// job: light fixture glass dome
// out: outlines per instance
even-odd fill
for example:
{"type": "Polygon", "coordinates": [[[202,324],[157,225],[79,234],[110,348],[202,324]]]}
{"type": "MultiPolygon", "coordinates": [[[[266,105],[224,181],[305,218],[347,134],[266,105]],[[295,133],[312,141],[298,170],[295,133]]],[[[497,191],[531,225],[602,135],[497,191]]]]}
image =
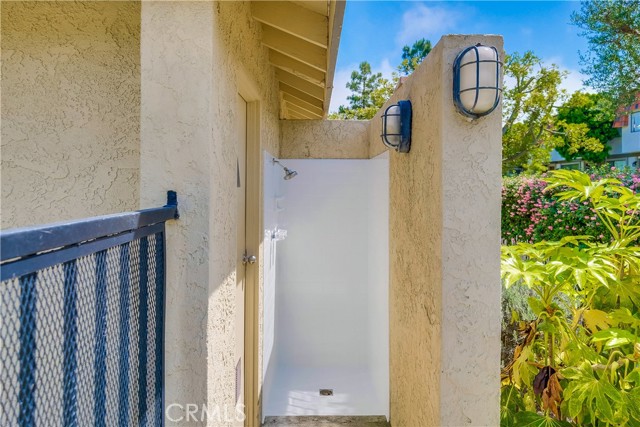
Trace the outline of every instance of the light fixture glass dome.
{"type": "Polygon", "coordinates": [[[491,113],[499,103],[502,89],[501,84],[501,64],[498,52],[495,47],[478,44],[467,48],[458,55],[454,63],[454,77],[453,92],[454,102],[459,112],[468,117],[477,118],[491,113]]]}

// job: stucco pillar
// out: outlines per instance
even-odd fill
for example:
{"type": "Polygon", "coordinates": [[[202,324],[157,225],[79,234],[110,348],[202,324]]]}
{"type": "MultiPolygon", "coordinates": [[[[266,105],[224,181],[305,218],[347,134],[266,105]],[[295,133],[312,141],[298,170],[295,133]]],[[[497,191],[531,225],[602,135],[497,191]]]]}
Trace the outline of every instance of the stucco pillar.
{"type": "Polygon", "coordinates": [[[200,410],[207,401],[207,320],[210,282],[211,228],[212,154],[212,105],[214,101],[211,73],[213,61],[214,4],[210,2],[142,2],[141,51],[141,208],[164,204],[164,195],[168,189],[177,190],[181,220],[168,223],[167,238],[167,279],[165,347],[165,405],[169,407],[169,425],[175,425],[171,420],[180,420],[179,425],[205,425],[192,418],[186,423],[184,410],[187,404],[199,405],[196,419],[201,420],[200,410]]]}
{"type": "MultiPolygon", "coordinates": [[[[499,108],[491,115],[471,122],[456,112],[452,99],[452,64],[457,54],[465,47],[479,43],[496,46],[502,52],[502,38],[498,36],[445,36],[429,54],[421,66],[396,93],[391,102],[409,98],[413,105],[412,149],[409,154],[390,153],[390,417],[393,426],[499,426],[500,294],[501,115],[499,108]]],[[[380,116],[372,120],[370,156],[384,149],[380,140],[380,116]]]]}

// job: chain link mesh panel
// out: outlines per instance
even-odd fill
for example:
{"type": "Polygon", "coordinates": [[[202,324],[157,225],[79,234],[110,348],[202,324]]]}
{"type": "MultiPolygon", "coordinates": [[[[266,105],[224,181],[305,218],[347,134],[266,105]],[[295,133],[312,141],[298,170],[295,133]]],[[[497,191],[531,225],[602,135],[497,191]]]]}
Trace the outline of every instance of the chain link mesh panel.
{"type": "Polygon", "coordinates": [[[0,282],[0,426],[162,426],[164,287],[164,232],[159,232],[66,262],[0,282]]]}

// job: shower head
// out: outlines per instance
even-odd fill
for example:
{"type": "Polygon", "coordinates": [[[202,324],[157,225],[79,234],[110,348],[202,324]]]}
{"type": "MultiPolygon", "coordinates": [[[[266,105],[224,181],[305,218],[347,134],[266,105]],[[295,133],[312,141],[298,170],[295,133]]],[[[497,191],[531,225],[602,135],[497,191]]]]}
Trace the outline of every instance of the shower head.
{"type": "Polygon", "coordinates": [[[283,178],[285,180],[289,180],[293,178],[298,175],[297,171],[293,170],[290,169],[281,164],[278,160],[274,158],[273,160],[272,160],[274,164],[277,164],[284,169],[285,174],[283,178]]]}
{"type": "Polygon", "coordinates": [[[288,169],[289,168],[284,167],[285,174],[284,179],[285,180],[289,180],[293,178],[298,175],[297,171],[288,169]]]}

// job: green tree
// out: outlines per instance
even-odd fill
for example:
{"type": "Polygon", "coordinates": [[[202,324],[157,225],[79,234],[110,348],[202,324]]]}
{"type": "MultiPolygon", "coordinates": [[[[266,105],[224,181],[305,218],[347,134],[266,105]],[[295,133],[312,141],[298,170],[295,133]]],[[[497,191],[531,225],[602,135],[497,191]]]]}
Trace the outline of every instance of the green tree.
{"type": "Polygon", "coordinates": [[[405,45],[402,49],[402,61],[398,68],[399,72],[405,75],[411,74],[429,53],[432,48],[431,42],[428,40],[423,38],[414,42],[412,46],[405,45]]]}
{"type": "Polygon", "coordinates": [[[570,99],[557,109],[556,123],[558,131],[561,135],[564,143],[555,148],[565,159],[570,160],[581,158],[588,162],[596,164],[603,163],[607,158],[610,147],[607,143],[618,135],[618,131],[612,127],[615,116],[615,108],[608,98],[601,94],[589,94],[577,91],[573,94],[570,99]]]}
{"type": "Polygon", "coordinates": [[[380,86],[382,79],[382,73],[372,73],[371,67],[369,63],[365,61],[359,64],[359,71],[353,71],[351,75],[351,79],[345,86],[353,92],[347,98],[350,102],[350,107],[362,109],[373,106],[372,93],[380,86]]]}
{"type": "Polygon", "coordinates": [[[589,45],[589,50],[581,55],[581,59],[584,66],[583,72],[591,77],[585,82],[591,86],[612,95],[619,103],[624,105],[632,103],[635,96],[640,90],[640,0],[589,0],[583,2],[580,10],[572,15],[572,22],[583,30],[581,34],[587,38],[589,45]]]}
{"type": "Polygon", "coordinates": [[[332,113],[329,117],[330,119],[357,120],[367,120],[373,118],[377,112],[391,95],[393,92],[393,84],[386,79],[383,78],[381,73],[373,73],[370,64],[365,61],[359,64],[359,69],[352,72],[351,79],[345,86],[352,91],[348,98],[350,106],[340,106],[337,113],[332,113]]]}
{"type": "Polygon", "coordinates": [[[503,171],[508,172],[518,169],[536,172],[543,170],[550,159],[550,151],[563,142],[558,135],[549,131],[554,129],[554,107],[564,99],[564,93],[559,86],[566,74],[558,69],[556,65],[544,66],[541,60],[529,50],[522,55],[516,53],[506,56],[504,68],[505,80],[513,83],[505,84],[503,95],[503,125],[502,129],[503,151],[503,171]]]}

